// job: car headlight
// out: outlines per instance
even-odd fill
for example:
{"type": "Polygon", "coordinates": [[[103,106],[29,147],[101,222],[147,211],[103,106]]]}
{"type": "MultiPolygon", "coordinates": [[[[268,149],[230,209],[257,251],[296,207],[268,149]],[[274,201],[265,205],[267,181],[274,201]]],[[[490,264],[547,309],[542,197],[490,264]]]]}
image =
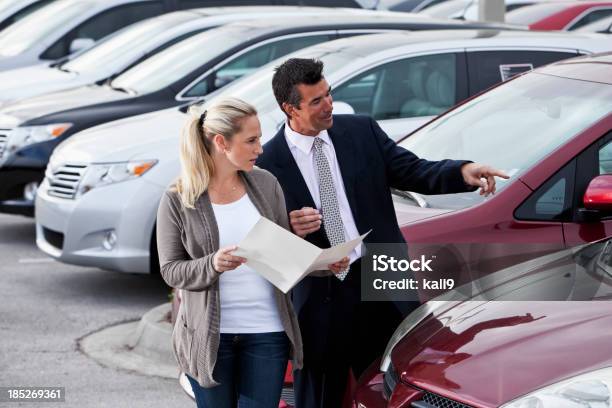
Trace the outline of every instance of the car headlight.
{"type": "Polygon", "coordinates": [[[15,127],[8,135],[7,146],[7,150],[10,154],[23,147],[31,144],[53,139],[58,137],[65,133],[72,125],[71,123],[59,123],[40,126],[35,126],[15,127]]]}
{"type": "Polygon", "coordinates": [[[447,305],[454,303],[458,303],[458,301],[446,301],[442,300],[438,301],[432,300],[421,305],[407,316],[397,328],[387,344],[385,351],[382,357],[380,368],[381,372],[386,372],[391,362],[391,354],[394,348],[397,344],[406,334],[412,330],[422,321],[431,314],[447,305]]]}
{"type": "Polygon", "coordinates": [[[545,387],[540,389],[501,406],[501,408],[607,408],[612,407],[612,367],[605,368],[579,375],[545,387]]]}
{"type": "Polygon", "coordinates": [[[77,192],[77,196],[83,195],[92,189],[124,181],[140,177],[153,167],[157,162],[157,160],[143,160],[141,161],[133,161],[112,163],[96,164],[90,165],[84,175],[83,179],[80,183],[77,192]]]}

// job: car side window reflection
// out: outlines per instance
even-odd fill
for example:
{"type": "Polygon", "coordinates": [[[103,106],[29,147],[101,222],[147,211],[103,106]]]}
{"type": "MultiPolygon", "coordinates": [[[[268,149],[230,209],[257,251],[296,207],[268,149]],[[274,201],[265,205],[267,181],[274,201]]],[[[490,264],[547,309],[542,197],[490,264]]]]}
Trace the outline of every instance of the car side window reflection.
{"type": "Polygon", "coordinates": [[[346,82],[333,91],[334,100],[349,103],[356,113],[369,115],[378,120],[416,117],[437,115],[445,111],[456,103],[456,55],[451,53],[410,58],[392,62],[372,69],[346,82]]]}
{"type": "Polygon", "coordinates": [[[574,187],[575,161],[573,160],[539,188],[522,204],[515,210],[515,218],[523,220],[546,221],[562,221],[567,220],[571,217],[572,201],[572,194],[574,187]]]}
{"type": "Polygon", "coordinates": [[[107,10],[91,18],[74,29],[64,36],[44,52],[41,56],[42,59],[57,59],[69,54],[71,42],[75,39],[84,38],[91,39],[96,41],[124,27],[147,18],[159,15],[163,13],[164,9],[162,2],[151,2],[137,3],[120,6],[107,10]]]}
{"type": "Polygon", "coordinates": [[[575,30],[579,28],[601,19],[612,15],[612,8],[604,8],[600,9],[596,9],[587,14],[567,29],[570,31],[575,30]]]}
{"type": "Polygon", "coordinates": [[[598,153],[599,163],[599,175],[606,174],[612,174],[612,141],[601,147],[598,153]]]}
{"type": "Polygon", "coordinates": [[[200,80],[185,93],[184,97],[196,97],[203,96],[215,90],[220,88],[241,77],[250,73],[269,62],[295,51],[306,47],[333,39],[333,35],[328,34],[286,38],[281,40],[265,44],[255,48],[239,56],[220,68],[212,74],[200,80]]]}
{"type": "Polygon", "coordinates": [[[469,91],[471,95],[478,93],[498,83],[509,79],[514,75],[528,70],[528,67],[534,68],[561,60],[577,56],[577,53],[549,51],[543,51],[517,50],[505,51],[471,51],[467,53],[468,68],[469,74],[469,91]]]}

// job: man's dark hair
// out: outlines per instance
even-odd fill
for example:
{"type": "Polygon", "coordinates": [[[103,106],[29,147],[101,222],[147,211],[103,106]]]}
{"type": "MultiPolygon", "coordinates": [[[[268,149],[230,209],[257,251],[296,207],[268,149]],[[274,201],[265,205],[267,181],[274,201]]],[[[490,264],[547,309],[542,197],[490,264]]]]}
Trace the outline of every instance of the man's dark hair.
{"type": "Polygon", "coordinates": [[[282,103],[288,103],[298,108],[301,101],[301,96],[296,86],[300,84],[313,85],[322,80],[323,62],[313,59],[309,59],[291,58],[276,68],[272,81],[273,92],[278,104],[284,112],[282,103]]]}

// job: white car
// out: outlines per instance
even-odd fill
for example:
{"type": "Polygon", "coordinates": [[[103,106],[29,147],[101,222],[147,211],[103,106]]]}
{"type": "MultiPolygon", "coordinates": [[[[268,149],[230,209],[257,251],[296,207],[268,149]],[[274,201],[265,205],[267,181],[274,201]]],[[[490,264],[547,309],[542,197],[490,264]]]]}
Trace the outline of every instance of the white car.
{"type": "Polygon", "coordinates": [[[119,74],[132,66],[178,42],[198,33],[230,22],[275,16],[288,16],[295,15],[306,16],[330,14],[338,14],[373,13],[367,10],[355,9],[327,8],[288,6],[260,6],[246,7],[223,7],[194,9],[174,12],[155,17],[129,26],[97,43],[92,47],[69,58],[52,64],[43,64],[9,70],[0,72],[0,106],[9,102],[47,93],[69,89],[102,81],[119,74]]]}
{"type": "MultiPolygon", "coordinates": [[[[174,108],[109,123],[78,134],[56,148],[36,198],[37,247],[59,261],[127,272],[154,272],[157,267],[155,236],[156,211],[163,192],[179,173],[179,134],[187,116],[180,110],[174,108]],[[54,194],[54,184],[68,179],[78,189],[74,198],[61,198],[54,194]]],[[[464,30],[369,35],[344,39],[317,45],[294,53],[292,57],[319,58],[325,63],[325,77],[332,87],[337,106],[373,116],[390,136],[396,139],[410,132],[458,102],[518,72],[556,60],[612,49],[609,39],[606,35],[527,32],[508,32],[464,30]]],[[[277,106],[271,90],[271,77],[278,60],[208,97],[236,96],[256,105],[262,125],[263,142],[269,140],[284,121],[284,115],[277,106]]]]}
{"type": "Polygon", "coordinates": [[[58,0],[33,12],[0,32],[0,70],[10,69],[53,61],[91,46],[98,40],[132,23],[170,11],[175,10],[169,0],[58,0]]]}
{"type": "Polygon", "coordinates": [[[56,0],[0,0],[0,32],[4,29],[33,11],[50,3],[56,0]]]}

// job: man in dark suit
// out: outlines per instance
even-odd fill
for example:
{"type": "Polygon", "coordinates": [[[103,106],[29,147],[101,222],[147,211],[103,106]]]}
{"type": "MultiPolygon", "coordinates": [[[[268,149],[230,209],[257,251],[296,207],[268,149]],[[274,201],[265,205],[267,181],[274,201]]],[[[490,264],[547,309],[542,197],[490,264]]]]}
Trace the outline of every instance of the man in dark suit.
{"type": "MultiPolygon", "coordinates": [[[[329,86],[322,74],[323,63],[308,59],[290,59],[278,67],[273,78],[273,90],[278,103],[287,116],[287,122],[265,146],[257,164],[277,177],[283,189],[293,232],[324,249],[372,230],[365,241],[372,243],[405,243],[395,216],[390,187],[427,194],[465,192],[481,187],[481,195],[495,192],[495,176],[508,177],[489,167],[465,161],[446,160],[435,162],[425,160],[396,145],[370,117],[355,115],[332,115],[332,99],[329,86]]],[[[403,316],[392,302],[360,302],[360,247],[354,251],[336,276],[309,276],[293,289],[293,299],[303,337],[304,351],[304,369],[295,372],[296,408],[341,407],[350,368],[357,377],[384,351],[386,343],[403,316]]],[[[412,303],[408,309],[418,306],[412,303]]]]}

